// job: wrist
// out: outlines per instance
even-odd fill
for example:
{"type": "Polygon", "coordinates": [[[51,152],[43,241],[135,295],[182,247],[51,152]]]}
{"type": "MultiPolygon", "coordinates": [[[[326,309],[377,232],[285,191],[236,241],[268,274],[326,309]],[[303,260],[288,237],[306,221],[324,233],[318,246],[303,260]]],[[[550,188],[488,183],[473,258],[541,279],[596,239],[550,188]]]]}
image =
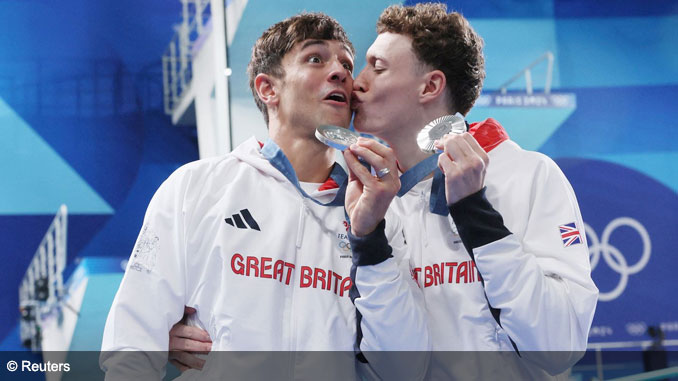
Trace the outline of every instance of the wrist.
{"type": "Polygon", "coordinates": [[[353,263],[358,266],[378,264],[391,257],[391,249],[385,234],[385,220],[382,219],[372,231],[364,236],[360,237],[353,234],[353,228],[349,233],[349,239],[353,254],[353,263]]]}
{"type": "Polygon", "coordinates": [[[379,224],[375,224],[370,226],[358,229],[356,229],[354,225],[351,225],[351,234],[355,237],[363,237],[368,235],[374,232],[378,225],[379,224]]]}

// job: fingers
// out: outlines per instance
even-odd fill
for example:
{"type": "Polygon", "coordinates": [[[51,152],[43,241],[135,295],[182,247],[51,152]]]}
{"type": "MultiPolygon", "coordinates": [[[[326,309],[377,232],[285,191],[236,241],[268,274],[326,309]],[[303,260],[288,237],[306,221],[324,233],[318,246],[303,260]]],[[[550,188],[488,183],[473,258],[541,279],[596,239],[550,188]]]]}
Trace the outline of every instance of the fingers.
{"type": "MultiPolygon", "coordinates": [[[[391,170],[389,160],[385,157],[388,153],[381,153],[373,149],[375,147],[390,149],[381,145],[377,142],[372,140],[373,143],[365,141],[366,140],[361,140],[356,144],[351,145],[349,149],[353,154],[361,158],[371,166],[377,170],[388,168],[391,170]]],[[[380,148],[379,151],[383,151],[380,148]]]]}
{"type": "Polygon", "coordinates": [[[466,143],[460,135],[452,134],[448,134],[438,141],[437,140],[438,145],[435,147],[443,151],[443,153],[448,155],[452,159],[461,160],[469,154],[465,151],[466,143]]]}
{"type": "Polygon", "coordinates": [[[200,358],[193,354],[187,352],[179,351],[172,351],[169,355],[169,361],[173,364],[182,372],[183,372],[189,369],[195,369],[202,370],[206,361],[200,358]]]}
{"type": "Polygon", "coordinates": [[[438,164],[445,177],[445,187],[447,203],[450,205],[465,197],[478,191],[484,186],[484,179],[489,159],[488,155],[473,137],[467,133],[457,135],[448,135],[436,143],[436,148],[444,150],[443,154],[439,155],[438,160],[438,164]]]}
{"type": "Polygon", "coordinates": [[[452,177],[450,176],[460,175],[461,171],[460,167],[447,155],[440,155],[438,158],[438,165],[441,170],[446,177],[452,177]]]}
{"type": "Polygon", "coordinates": [[[211,350],[212,343],[207,333],[195,327],[186,327],[192,329],[181,332],[170,333],[170,350],[183,350],[207,352],[211,350]],[[175,346],[171,346],[174,342],[175,346]]]}
{"type": "Polygon", "coordinates": [[[362,165],[354,153],[350,150],[344,150],[344,157],[347,165],[350,170],[349,181],[359,180],[362,184],[366,185],[371,183],[375,181],[375,179],[366,167],[362,165]]]}
{"type": "Polygon", "coordinates": [[[441,150],[448,155],[454,160],[460,161],[467,157],[474,152],[463,136],[466,134],[447,134],[443,138],[436,142],[436,148],[441,150]]]}
{"type": "Polygon", "coordinates": [[[448,155],[439,155],[438,158],[438,166],[443,173],[444,174],[450,173],[454,170],[453,166],[454,164],[448,155]]]}
{"type": "Polygon", "coordinates": [[[189,367],[183,364],[176,360],[172,359],[168,361],[175,366],[179,371],[183,373],[185,371],[190,369],[189,367]]]}
{"type": "Polygon", "coordinates": [[[377,175],[380,180],[390,176],[393,178],[398,178],[397,165],[395,155],[392,149],[384,145],[373,139],[360,138],[357,143],[350,146],[349,149],[354,155],[359,157],[369,164],[377,174],[380,172],[387,172],[381,175],[377,175]]]}
{"type": "Polygon", "coordinates": [[[210,352],[212,344],[209,335],[205,330],[195,327],[186,325],[185,322],[189,316],[197,312],[195,308],[185,306],[184,311],[184,315],[181,321],[173,326],[169,333],[169,362],[178,368],[181,373],[190,369],[202,369],[206,361],[196,356],[196,354],[206,354],[210,352]]]}
{"type": "Polygon", "coordinates": [[[179,337],[202,342],[207,342],[211,343],[211,339],[207,331],[203,330],[198,327],[190,326],[184,324],[178,323],[171,328],[170,333],[170,337],[179,337]]]}
{"type": "Polygon", "coordinates": [[[208,342],[203,342],[186,338],[174,336],[170,336],[169,345],[170,351],[183,351],[199,353],[207,354],[211,349],[212,343],[208,342]]]}
{"type": "Polygon", "coordinates": [[[354,164],[352,164],[353,162],[359,160],[349,151],[351,150],[347,149],[343,151],[342,152],[342,156],[343,155],[348,168],[349,178],[349,182],[351,182],[357,180],[357,178],[354,173],[353,169],[352,169],[354,164]],[[349,156],[352,158],[347,158],[347,156],[349,156]]]}
{"type": "Polygon", "coordinates": [[[486,151],[480,145],[476,139],[469,133],[464,133],[462,135],[467,143],[474,152],[482,159],[485,165],[489,164],[489,158],[486,151]]]}
{"type": "Polygon", "coordinates": [[[448,134],[441,139],[435,142],[435,148],[441,150],[455,162],[478,169],[486,167],[489,162],[489,158],[487,154],[471,134],[467,133],[461,134],[448,134]]]}
{"type": "Polygon", "coordinates": [[[392,149],[382,144],[374,139],[362,138],[362,137],[358,139],[357,145],[367,148],[375,153],[380,156],[387,159],[396,157],[395,156],[392,149]]]}
{"type": "Polygon", "coordinates": [[[176,350],[181,351],[199,352],[206,353],[210,351],[212,343],[208,333],[205,331],[197,327],[192,327],[179,323],[174,325],[170,331],[169,347],[170,351],[176,350]]]}

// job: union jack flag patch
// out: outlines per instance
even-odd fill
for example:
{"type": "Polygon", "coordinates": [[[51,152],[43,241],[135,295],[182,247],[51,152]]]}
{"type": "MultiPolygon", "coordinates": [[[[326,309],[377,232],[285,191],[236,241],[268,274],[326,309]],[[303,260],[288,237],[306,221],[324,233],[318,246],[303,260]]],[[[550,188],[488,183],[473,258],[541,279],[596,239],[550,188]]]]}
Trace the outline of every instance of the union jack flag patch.
{"type": "Polygon", "coordinates": [[[563,242],[564,247],[569,247],[569,246],[582,243],[579,230],[576,227],[575,223],[573,222],[568,224],[560,225],[559,227],[561,238],[563,242]]]}

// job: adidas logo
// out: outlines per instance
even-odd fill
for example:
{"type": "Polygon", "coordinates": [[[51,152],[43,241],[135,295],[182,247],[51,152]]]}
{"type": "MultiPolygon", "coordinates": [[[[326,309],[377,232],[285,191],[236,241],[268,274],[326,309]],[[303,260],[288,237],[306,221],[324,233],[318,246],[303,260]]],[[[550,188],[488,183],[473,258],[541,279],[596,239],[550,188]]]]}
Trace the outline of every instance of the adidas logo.
{"type": "Polygon", "coordinates": [[[259,226],[247,208],[242,210],[240,210],[239,214],[235,214],[230,218],[225,218],[225,222],[230,225],[236,227],[240,229],[247,229],[248,227],[255,230],[260,231],[260,227],[259,226]]]}

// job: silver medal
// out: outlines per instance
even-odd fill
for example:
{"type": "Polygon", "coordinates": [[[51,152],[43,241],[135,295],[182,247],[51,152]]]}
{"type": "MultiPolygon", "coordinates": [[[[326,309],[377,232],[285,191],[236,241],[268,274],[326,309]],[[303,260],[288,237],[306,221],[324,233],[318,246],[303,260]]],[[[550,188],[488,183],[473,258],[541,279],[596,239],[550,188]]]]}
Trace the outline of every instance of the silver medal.
{"type": "Polygon", "coordinates": [[[353,144],[357,142],[360,135],[357,133],[349,129],[330,125],[326,125],[316,128],[315,135],[318,140],[331,147],[343,151],[353,144]]]}
{"type": "Polygon", "coordinates": [[[435,153],[436,151],[434,144],[435,141],[450,133],[460,134],[466,132],[466,124],[464,118],[459,112],[454,115],[449,115],[443,116],[432,121],[421,130],[417,137],[418,144],[421,150],[428,153],[435,153]]]}

